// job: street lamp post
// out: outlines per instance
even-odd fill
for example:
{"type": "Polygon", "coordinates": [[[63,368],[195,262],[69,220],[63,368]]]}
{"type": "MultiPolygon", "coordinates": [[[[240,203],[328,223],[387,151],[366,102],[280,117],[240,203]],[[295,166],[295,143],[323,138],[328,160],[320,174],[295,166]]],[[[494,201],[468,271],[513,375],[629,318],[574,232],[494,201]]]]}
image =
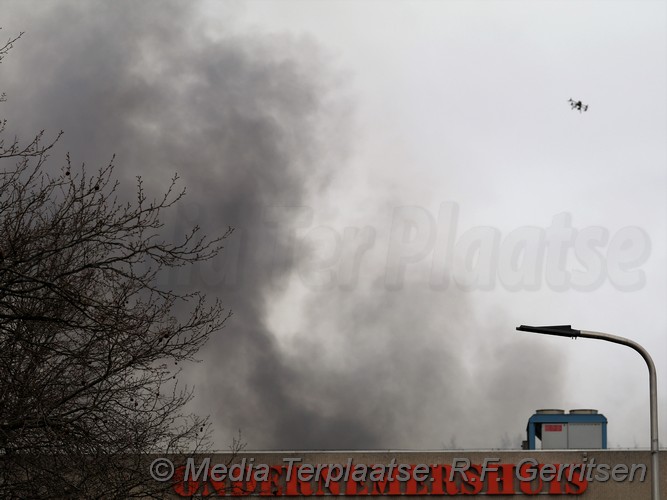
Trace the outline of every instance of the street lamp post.
{"type": "Polygon", "coordinates": [[[521,325],[515,329],[522,331],[559,336],[574,338],[582,337],[602,340],[627,346],[638,352],[643,358],[648,366],[649,374],[650,414],[651,454],[651,464],[652,500],[659,500],[659,451],[658,428],[657,389],[657,379],[655,365],[649,353],[639,344],[629,339],[601,332],[571,329],[571,325],[541,326],[531,326],[521,325]]]}

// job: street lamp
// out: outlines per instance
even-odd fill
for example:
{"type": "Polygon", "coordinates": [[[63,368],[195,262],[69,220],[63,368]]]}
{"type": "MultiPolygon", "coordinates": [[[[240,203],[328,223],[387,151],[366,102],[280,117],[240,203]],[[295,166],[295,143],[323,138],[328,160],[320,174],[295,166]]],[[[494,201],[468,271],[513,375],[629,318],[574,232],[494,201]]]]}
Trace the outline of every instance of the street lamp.
{"type": "Polygon", "coordinates": [[[579,337],[597,339],[628,346],[638,352],[643,358],[648,366],[649,374],[650,414],[651,458],[652,500],[659,500],[659,451],[658,428],[657,389],[657,381],[655,365],[649,353],[639,344],[629,339],[601,332],[571,329],[571,325],[539,326],[531,326],[521,325],[515,329],[522,331],[566,337],[575,338],[579,337]]]}

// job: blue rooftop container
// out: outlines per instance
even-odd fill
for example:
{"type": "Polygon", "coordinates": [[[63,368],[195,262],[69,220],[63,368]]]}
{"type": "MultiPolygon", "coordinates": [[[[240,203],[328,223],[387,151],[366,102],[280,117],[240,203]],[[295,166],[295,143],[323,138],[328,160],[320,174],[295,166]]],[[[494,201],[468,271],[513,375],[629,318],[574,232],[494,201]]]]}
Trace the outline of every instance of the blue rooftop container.
{"type": "Polygon", "coordinates": [[[580,409],[572,410],[566,414],[564,410],[550,409],[537,410],[530,418],[527,425],[527,439],[524,443],[524,449],[536,450],[536,438],[541,441],[541,449],[607,449],[607,420],[605,416],[592,409],[580,409]]]}

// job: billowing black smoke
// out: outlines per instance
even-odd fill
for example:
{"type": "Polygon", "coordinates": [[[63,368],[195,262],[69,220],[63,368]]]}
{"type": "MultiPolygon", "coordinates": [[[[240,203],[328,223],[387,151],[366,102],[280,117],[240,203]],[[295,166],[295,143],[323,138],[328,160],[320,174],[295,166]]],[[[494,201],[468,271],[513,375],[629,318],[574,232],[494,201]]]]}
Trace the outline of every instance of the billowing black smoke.
{"type": "MultiPolygon", "coordinates": [[[[201,356],[204,361],[187,371],[186,378],[196,386],[195,410],[211,414],[218,448],[225,448],[238,428],[251,449],[354,448],[428,448],[514,444],[530,411],[543,395],[558,396],[556,356],[519,360],[512,331],[501,314],[480,318],[463,291],[453,286],[439,291],[408,281],[397,291],[379,281],[368,286],[333,286],[321,291],[300,281],[299,267],[318,249],[295,243],[295,229],[307,227],[318,208],[314,200],[327,198],[327,182],[338,175],[338,148],[349,139],[338,125],[344,112],[337,108],[331,68],[314,43],[280,35],[237,34],[220,18],[215,35],[206,35],[195,2],[170,1],[60,2],[19,1],[4,5],[4,34],[27,31],[2,66],[2,88],[10,97],[3,110],[10,129],[26,139],[42,128],[54,136],[62,128],[66,134],[51,161],[61,164],[64,150],[70,151],[75,162],[95,166],[108,161],[113,153],[128,193],[134,189],[134,175],[142,175],[149,188],[159,192],[178,171],[189,194],[168,225],[176,236],[196,222],[209,234],[221,234],[229,224],[236,228],[222,259],[166,277],[174,286],[194,287],[220,296],[234,312],[225,329],[213,338],[201,356]],[[298,315],[301,327],[286,340],[276,333],[268,315],[278,303],[291,307],[283,316],[298,315]],[[296,281],[299,300],[282,300],[296,281]],[[546,367],[550,375],[539,378],[536,367],[546,367]]],[[[367,221],[366,247],[380,244],[391,213],[377,206],[378,220],[367,221]]],[[[382,271],[387,254],[370,251],[357,263],[365,269],[382,271]]],[[[369,199],[400,200],[400,194],[375,192],[369,199]]]]}

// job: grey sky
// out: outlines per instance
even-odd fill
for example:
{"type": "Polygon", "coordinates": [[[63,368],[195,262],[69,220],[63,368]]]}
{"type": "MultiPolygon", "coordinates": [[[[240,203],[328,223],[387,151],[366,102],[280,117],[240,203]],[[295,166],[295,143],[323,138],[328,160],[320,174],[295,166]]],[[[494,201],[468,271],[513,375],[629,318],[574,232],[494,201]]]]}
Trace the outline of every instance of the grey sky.
{"type": "Polygon", "coordinates": [[[608,417],[611,446],[648,446],[648,404],[646,374],[642,359],[621,347],[582,340],[576,343],[515,333],[517,324],[564,324],[631,337],[649,349],[658,365],[662,428],[666,429],[667,317],[666,312],[667,138],[667,14],[664,2],[214,2],[55,2],[9,2],[4,10],[3,33],[27,32],[0,69],[8,101],[2,110],[22,137],[42,128],[65,131],[62,150],[94,166],[118,152],[118,169],[129,182],[140,172],[156,190],[177,170],[191,194],[173,225],[198,222],[210,232],[236,225],[225,259],[195,273],[169,276],[176,285],[197,287],[222,296],[236,312],[226,329],[202,353],[203,362],[187,370],[186,378],[197,385],[196,409],[213,417],[218,447],[225,448],[238,427],[251,448],[414,448],[515,446],[533,409],[596,407],[608,417]],[[586,114],[571,110],[566,100],[572,96],[591,105],[586,114]],[[571,237],[575,249],[560,255],[556,241],[571,237]]]}

